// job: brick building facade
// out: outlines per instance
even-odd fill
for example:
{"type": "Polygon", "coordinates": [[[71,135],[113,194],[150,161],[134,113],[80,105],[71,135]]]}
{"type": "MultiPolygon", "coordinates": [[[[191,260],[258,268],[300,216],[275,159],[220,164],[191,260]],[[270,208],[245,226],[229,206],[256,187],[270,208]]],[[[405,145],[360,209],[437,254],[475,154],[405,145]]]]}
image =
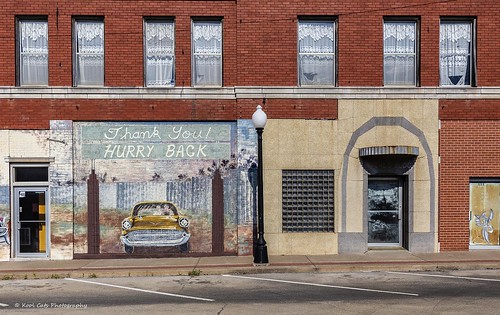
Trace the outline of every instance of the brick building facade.
{"type": "Polygon", "coordinates": [[[264,134],[264,198],[266,238],[270,255],[357,253],[376,248],[429,252],[484,248],[499,249],[500,209],[500,87],[500,80],[494,73],[500,60],[497,12],[500,7],[496,0],[413,1],[292,1],[287,3],[263,1],[119,1],[8,1],[0,8],[0,154],[5,158],[0,168],[0,217],[8,231],[0,248],[0,259],[27,258],[69,259],[94,255],[108,257],[191,255],[250,255],[255,231],[255,198],[256,136],[250,118],[257,104],[261,104],[269,118],[264,134]],[[190,221],[190,249],[181,251],[175,246],[138,246],[132,254],[123,252],[122,223],[136,203],[151,200],[171,200],[190,221]]]}

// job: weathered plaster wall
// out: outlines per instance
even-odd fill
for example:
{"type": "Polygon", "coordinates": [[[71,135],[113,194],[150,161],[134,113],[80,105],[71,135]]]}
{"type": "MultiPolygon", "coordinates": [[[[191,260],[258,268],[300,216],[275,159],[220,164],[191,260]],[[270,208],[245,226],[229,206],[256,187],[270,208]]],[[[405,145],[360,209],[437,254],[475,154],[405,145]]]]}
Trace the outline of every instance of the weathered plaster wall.
{"type": "MultiPolygon", "coordinates": [[[[54,159],[49,168],[50,199],[49,203],[50,235],[50,248],[48,248],[49,258],[54,259],[71,259],[73,251],[72,244],[72,233],[66,233],[73,230],[73,222],[72,209],[73,199],[72,176],[72,136],[71,123],[66,121],[53,121],[51,125],[52,130],[6,130],[0,131],[0,155],[6,162],[0,164],[0,216],[9,219],[13,217],[10,201],[10,166],[9,161],[15,161],[19,164],[34,162],[41,158],[45,160],[54,159]]],[[[10,246],[4,243],[0,243],[0,259],[7,260],[12,257],[10,246]]],[[[10,238],[14,236],[11,229],[10,238]]]]}

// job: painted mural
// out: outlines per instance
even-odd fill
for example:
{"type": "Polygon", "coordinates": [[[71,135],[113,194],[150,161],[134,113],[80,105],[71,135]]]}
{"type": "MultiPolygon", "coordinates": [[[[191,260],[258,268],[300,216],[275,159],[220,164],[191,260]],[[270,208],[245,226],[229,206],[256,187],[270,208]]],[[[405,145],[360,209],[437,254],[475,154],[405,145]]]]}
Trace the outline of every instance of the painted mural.
{"type": "MultiPolygon", "coordinates": [[[[10,215],[8,200],[8,187],[0,186],[0,252],[5,252],[8,256],[10,248],[10,232],[11,234],[10,227],[11,223],[9,213],[10,215]]],[[[7,256],[5,255],[1,255],[0,257],[7,256]]]]}
{"type": "Polygon", "coordinates": [[[500,229],[500,222],[499,218],[500,214],[500,183],[470,183],[470,209],[471,213],[470,218],[470,246],[496,246],[500,245],[499,231],[500,229]]]}
{"type": "Polygon", "coordinates": [[[253,192],[255,188],[249,180],[249,170],[256,165],[255,150],[255,133],[250,121],[232,122],[209,122],[205,123],[161,122],[142,123],[126,122],[78,122],[73,124],[74,172],[74,254],[87,254],[97,232],[98,252],[102,254],[127,253],[134,255],[142,254],[211,253],[213,248],[214,235],[223,234],[223,253],[251,254],[253,215],[253,192]],[[96,174],[98,207],[91,206],[93,184],[88,184],[91,172],[96,174]],[[171,216],[163,216],[153,208],[168,205],[176,209],[171,216]],[[139,230],[134,238],[137,245],[131,246],[126,235],[134,229],[139,230]],[[94,212],[97,207],[98,219],[97,228],[88,221],[94,212]],[[141,206],[152,205],[145,216],[138,215],[141,206]],[[215,225],[217,220],[221,221],[221,225],[215,225]]]}
{"type": "MultiPolygon", "coordinates": [[[[11,233],[10,228],[11,224],[9,215],[10,213],[7,202],[9,201],[6,199],[4,204],[0,204],[0,260],[7,260],[10,256],[11,233]]],[[[3,187],[0,187],[0,201],[4,198],[1,196],[8,197],[8,194],[3,187]]]]}
{"type": "Polygon", "coordinates": [[[9,227],[10,221],[8,217],[1,217],[0,215],[0,243],[4,243],[8,245],[10,245],[10,238],[9,227]]]}

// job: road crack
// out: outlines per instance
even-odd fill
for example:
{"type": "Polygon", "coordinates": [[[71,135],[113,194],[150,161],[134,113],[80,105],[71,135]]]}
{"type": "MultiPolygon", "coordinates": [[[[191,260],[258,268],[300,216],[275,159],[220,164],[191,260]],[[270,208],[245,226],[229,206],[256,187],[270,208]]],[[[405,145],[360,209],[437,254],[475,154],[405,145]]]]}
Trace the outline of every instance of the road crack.
{"type": "Polygon", "coordinates": [[[223,312],[225,308],[228,304],[224,304],[221,309],[217,312],[217,315],[223,314],[221,313],[223,312]]]}

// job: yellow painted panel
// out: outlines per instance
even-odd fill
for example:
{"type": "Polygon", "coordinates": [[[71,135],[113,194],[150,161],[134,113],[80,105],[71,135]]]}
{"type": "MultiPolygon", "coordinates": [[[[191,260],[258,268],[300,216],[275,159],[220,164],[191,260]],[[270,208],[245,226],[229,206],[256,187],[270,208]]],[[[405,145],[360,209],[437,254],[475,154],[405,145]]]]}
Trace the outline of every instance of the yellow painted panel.
{"type": "Polygon", "coordinates": [[[39,208],[38,210],[40,215],[45,214],[45,193],[39,193],[38,199],[39,208]]]}
{"type": "Polygon", "coordinates": [[[45,224],[41,224],[41,229],[39,229],[39,252],[46,252],[46,231],[45,224]]]}

